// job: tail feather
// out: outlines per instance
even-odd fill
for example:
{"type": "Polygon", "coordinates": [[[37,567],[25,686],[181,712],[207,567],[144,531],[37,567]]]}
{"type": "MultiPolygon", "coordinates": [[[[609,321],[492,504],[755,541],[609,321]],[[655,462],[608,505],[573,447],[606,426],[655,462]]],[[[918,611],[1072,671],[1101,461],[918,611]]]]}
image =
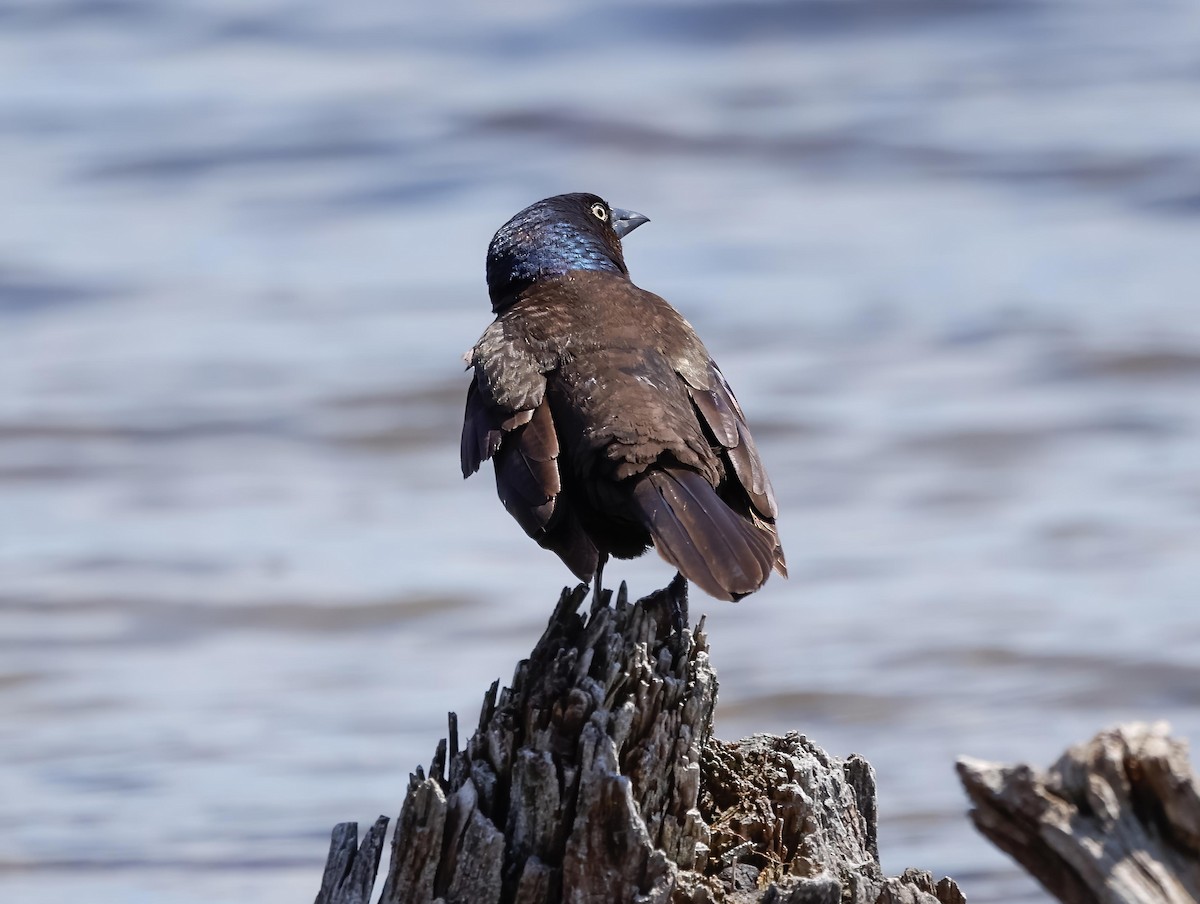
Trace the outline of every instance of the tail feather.
{"type": "Polygon", "coordinates": [[[713,563],[716,558],[706,548],[705,535],[701,534],[701,544],[696,544],[688,527],[675,515],[675,507],[660,490],[663,481],[648,476],[636,486],[635,493],[646,516],[645,522],[653,537],[654,545],[660,556],[675,567],[687,578],[715,597],[729,599],[731,595],[714,571],[713,563]]]}
{"type": "Polygon", "coordinates": [[[778,544],[772,526],[735,511],[721,499],[711,485],[699,474],[686,468],[651,469],[634,487],[634,498],[659,554],[689,579],[715,598],[736,600],[760,588],[778,562],[778,544]]]}
{"type": "Polygon", "coordinates": [[[729,569],[737,575],[739,580],[765,580],[770,571],[770,547],[761,540],[761,533],[735,512],[715,493],[707,481],[690,471],[666,472],[670,479],[658,479],[659,490],[675,513],[683,512],[680,520],[691,529],[691,537],[709,561],[716,560],[715,564],[727,563],[729,569]],[[704,518],[688,517],[691,513],[701,513],[704,518]],[[709,530],[710,523],[716,530],[709,530]]]}

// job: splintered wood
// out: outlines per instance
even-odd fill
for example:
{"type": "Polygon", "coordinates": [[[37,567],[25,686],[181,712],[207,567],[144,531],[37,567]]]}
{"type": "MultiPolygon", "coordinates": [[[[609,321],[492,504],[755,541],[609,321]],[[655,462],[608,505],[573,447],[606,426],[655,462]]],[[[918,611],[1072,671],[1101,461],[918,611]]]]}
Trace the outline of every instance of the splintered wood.
{"type": "Polygon", "coordinates": [[[1194,904],[1200,900],[1200,802],[1186,744],[1170,737],[1166,724],[1131,724],[1102,732],[1088,742],[1072,747],[1046,772],[1024,765],[1006,766],[963,757],[958,763],[959,776],[973,804],[972,819],[980,832],[1008,853],[1064,904],[1194,904]]]}
{"type": "MultiPolygon", "coordinates": [[[[460,750],[455,718],[428,771],[412,775],[397,827],[382,904],[634,904],[785,904],[959,904],[965,900],[954,883],[914,869],[889,880],[880,871],[876,844],[874,775],[866,760],[831,758],[801,735],[758,736],[731,745],[710,739],[717,688],[702,623],[689,633],[671,629],[686,601],[670,588],[631,605],[621,589],[614,607],[594,605],[587,619],[577,612],[588,591],[565,591],[531,657],[518,665],[510,688],[488,690],[476,732],[460,750]]],[[[364,871],[371,865],[371,834],[356,853],[353,828],[343,824],[336,831],[318,904],[361,903],[364,871]]]]}

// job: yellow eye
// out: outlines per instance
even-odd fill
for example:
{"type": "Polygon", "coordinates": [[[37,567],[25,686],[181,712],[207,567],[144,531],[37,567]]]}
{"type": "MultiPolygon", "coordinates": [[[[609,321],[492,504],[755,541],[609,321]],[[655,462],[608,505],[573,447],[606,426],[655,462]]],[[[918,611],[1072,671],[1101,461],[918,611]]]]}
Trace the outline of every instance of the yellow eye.
{"type": "Polygon", "coordinates": [[[601,221],[607,221],[608,217],[608,210],[602,203],[594,203],[591,208],[591,212],[601,221]]]}

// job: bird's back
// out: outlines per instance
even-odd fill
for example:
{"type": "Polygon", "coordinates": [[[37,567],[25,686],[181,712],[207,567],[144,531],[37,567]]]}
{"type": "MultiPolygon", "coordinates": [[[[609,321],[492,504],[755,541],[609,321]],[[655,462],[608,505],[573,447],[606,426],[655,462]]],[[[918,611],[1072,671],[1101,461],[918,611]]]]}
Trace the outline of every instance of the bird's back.
{"type": "MultiPolygon", "coordinates": [[[[680,370],[692,370],[691,362],[708,360],[707,351],[685,319],[662,299],[633,285],[627,278],[605,273],[580,273],[538,292],[530,301],[530,311],[557,310],[560,329],[547,339],[557,347],[557,366],[547,376],[561,433],[576,459],[572,466],[584,477],[618,481],[634,476],[666,454],[718,480],[721,466],[702,430],[680,370]]],[[[522,302],[511,313],[521,317],[522,302]]]]}

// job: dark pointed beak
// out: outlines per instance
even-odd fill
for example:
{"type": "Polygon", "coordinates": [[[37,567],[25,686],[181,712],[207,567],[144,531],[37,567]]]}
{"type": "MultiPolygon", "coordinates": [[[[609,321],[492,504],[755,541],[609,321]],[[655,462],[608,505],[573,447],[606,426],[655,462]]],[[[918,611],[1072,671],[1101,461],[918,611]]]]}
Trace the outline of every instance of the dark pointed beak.
{"type": "Polygon", "coordinates": [[[612,227],[617,236],[622,238],[642,224],[649,222],[649,218],[642,214],[632,211],[612,207],[612,227]]]}

